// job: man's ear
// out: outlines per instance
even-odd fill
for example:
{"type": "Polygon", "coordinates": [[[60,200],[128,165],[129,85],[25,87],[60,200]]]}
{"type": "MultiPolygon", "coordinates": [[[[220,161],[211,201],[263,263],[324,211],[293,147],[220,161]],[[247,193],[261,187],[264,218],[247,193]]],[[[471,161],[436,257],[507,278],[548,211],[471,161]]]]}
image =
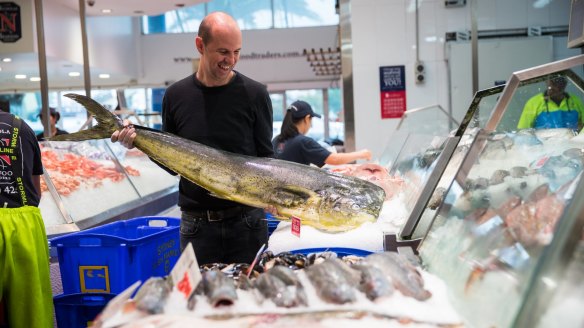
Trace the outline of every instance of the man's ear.
{"type": "Polygon", "coordinates": [[[204,46],[202,38],[197,36],[195,39],[195,45],[197,50],[201,55],[203,52],[204,46]]]}

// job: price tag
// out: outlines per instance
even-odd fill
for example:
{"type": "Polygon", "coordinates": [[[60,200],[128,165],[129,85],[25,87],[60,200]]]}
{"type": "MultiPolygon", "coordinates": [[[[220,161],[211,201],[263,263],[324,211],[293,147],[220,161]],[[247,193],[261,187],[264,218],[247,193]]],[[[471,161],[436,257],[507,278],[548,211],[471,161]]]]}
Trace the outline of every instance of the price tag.
{"type": "Polygon", "coordinates": [[[292,216],[291,219],[291,233],[296,236],[299,237],[300,237],[301,225],[301,219],[295,216],[292,216]]]}
{"type": "Polygon", "coordinates": [[[182,294],[188,299],[202,278],[192,245],[189,243],[181,255],[174,267],[170,272],[170,276],[174,285],[177,289],[182,294]]]}

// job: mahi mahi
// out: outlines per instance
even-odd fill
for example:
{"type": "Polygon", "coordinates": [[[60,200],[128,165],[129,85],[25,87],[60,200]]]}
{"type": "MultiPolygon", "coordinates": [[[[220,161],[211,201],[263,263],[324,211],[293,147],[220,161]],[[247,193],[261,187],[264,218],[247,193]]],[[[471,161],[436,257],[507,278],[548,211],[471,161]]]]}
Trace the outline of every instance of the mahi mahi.
{"type": "MultiPolygon", "coordinates": [[[[300,218],[302,223],[327,232],[341,232],[353,229],[366,222],[376,222],[386,194],[382,188],[372,183],[361,179],[328,172],[322,169],[287,161],[249,156],[219,150],[172,134],[135,125],[137,135],[133,145],[155,161],[205,189],[215,196],[258,208],[275,207],[278,213],[277,218],[281,220],[288,220],[293,216],[300,218]]],[[[113,132],[123,128],[123,121],[92,99],[82,95],[68,94],[64,96],[74,100],[84,106],[94,116],[98,123],[95,127],[75,133],[51,137],[50,141],[76,141],[109,138],[113,132]]]]}

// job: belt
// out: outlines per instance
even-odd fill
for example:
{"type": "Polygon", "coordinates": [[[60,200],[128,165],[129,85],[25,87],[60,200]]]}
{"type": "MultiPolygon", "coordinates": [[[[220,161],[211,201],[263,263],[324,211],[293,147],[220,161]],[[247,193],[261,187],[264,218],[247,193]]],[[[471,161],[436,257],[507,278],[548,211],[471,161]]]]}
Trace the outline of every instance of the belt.
{"type": "Polygon", "coordinates": [[[223,221],[221,220],[232,218],[240,214],[245,213],[256,208],[251,207],[235,206],[237,207],[220,210],[210,210],[188,211],[183,211],[189,215],[198,218],[204,218],[211,222],[216,221],[223,221]]]}

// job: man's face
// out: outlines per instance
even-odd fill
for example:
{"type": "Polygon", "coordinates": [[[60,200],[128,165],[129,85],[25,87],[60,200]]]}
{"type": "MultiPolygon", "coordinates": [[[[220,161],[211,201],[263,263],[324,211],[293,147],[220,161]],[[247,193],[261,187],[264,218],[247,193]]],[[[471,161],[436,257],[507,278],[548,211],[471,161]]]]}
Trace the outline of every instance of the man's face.
{"type": "Polygon", "coordinates": [[[557,98],[563,96],[564,88],[565,90],[565,84],[561,83],[553,83],[552,81],[548,81],[547,85],[548,85],[547,89],[547,93],[549,97],[553,98],[557,98]]]}
{"type": "Polygon", "coordinates": [[[201,59],[201,65],[200,69],[204,71],[206,82],[216,86],[228,83],[231,76],[231,72],[234,68],[239,59],[242,43],[241,32],[237,30],[227,29],[228,28],[217,27],[213,32],[213,38],[205,44],[204,40],[197,36],[197,46],[202,46],[201,59]]]}

